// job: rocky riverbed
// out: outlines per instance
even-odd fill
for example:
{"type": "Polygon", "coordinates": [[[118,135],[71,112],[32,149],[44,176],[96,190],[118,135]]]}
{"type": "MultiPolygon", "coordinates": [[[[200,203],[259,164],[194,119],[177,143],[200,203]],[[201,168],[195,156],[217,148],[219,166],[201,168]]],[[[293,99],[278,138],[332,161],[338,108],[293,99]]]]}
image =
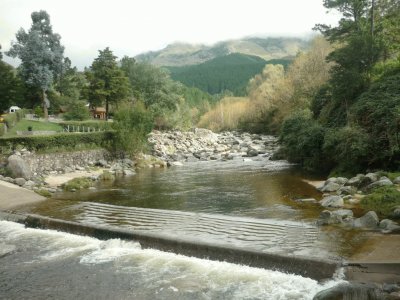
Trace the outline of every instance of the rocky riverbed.
{"type": "Polygon", "coordinates": [[[392,182],[387,176],[383,176],[378,173],[359,174],[349,179],[344,177],[332,177],[315,187],[323,193],[323,198],[319,202],[314,199],[300,199],[299,201],[320,203],[319,204],[326,208],[321,214],[317,222],[320,225],[340,225],[355,228],[362,228],[372,230],[379,230],[385,233],[400,232],[400,225],[391,219],[395,219],[400,219],[400,207],[393,207],[392,211],[389,215],[390,219],[386,218],[380,220],[376,211],[369,211],[359,218],[355,218],[352,208],[357,208],[362,198],[371,193],[376,189],[380,187],[394,187],[400,190],[400,177],[395,178],[392,182]]]}
{"type": "Polygon", "coordinates": [[[196,128],[189,132],[175,131],[162,132],[154,131],[149,136],[149,143],[151,147],[151,155],[145,154],[138,155],[132,160],[127,158],[121,159],[116,159],[109,153],[103,150],[96,150],[67,153],[35,154],[25,149],[14,152],[1,167],[7,170],[5,176],[0,175],[1,180],[32,190],[53,193],[61,190],[63,185],[68,181],[78,177],[87,177],[94,181],[99,180],[108,180],[118,176],[131,176],[136,174],[136,170],[142,168],[161,168],[171,166],[179,166],[189,162],[206,161],[215,161],[239,159],[244,160],[268,160],[278,148],[277,139],[272,136],[234,132],[214,133],[210,130],[196,128]]]}

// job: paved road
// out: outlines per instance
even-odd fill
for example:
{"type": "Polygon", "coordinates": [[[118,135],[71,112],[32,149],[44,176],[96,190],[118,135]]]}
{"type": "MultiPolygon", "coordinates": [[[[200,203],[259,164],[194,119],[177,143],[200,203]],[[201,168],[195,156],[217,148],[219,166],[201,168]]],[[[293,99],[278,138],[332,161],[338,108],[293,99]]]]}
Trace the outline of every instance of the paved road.
{"type": "Polygon", "coordinates": [[[46,199],[46,198],[39,195],[34,192],[9,183],[8,182],[0,181],[0,210],[6,210],[13,209],[20,206],[25,205],[33,204],[46,199]]]}

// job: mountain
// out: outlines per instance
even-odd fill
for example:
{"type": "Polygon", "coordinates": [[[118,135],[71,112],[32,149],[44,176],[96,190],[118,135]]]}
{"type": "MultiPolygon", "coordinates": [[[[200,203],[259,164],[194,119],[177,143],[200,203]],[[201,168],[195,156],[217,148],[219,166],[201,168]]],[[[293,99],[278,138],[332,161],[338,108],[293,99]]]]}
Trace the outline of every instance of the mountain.
{"type": "Polygon", "coordinates": [[[267,63],[274,64],[282,64],[286,66],[292,61],[288,59],[273,60],[267,61],[257,56],[246,55],[239,53],[233,53],[226,55],[217,57],[200,64],[195,65],[167,67],[170,72],[172,79],[179,81],[189,87],[195,87],[210,94],[218,94],[228,90],[232,92],[236,95],[245,95],[248,81],[255,75],[261,72],[264,67],[267,63]]]}
{"type": "Polygon", "coordinates": [[[155,65],[162,66],[181,66],[199,64],[221,56],[225,56],[232,53],[239,53],[249,55],[257,56],[265,60],[278,59],[290,57],[294,57],[299,52],[308,48],[308,41],[299,38],[287,37],[266,38],[252,37],[237,40],[223,41],[210,46],[200,44],[196,45],[185,43],[174,43],[159,51],[153,51],[141,54],[134,58],[140,62],[148,62],[155,65]]]}

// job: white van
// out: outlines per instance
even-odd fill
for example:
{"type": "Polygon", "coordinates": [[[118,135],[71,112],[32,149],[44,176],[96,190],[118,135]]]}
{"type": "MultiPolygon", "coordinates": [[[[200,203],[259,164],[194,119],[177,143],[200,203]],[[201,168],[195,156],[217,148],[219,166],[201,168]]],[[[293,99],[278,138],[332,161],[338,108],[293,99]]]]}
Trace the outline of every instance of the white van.
{"type": "Polygon", "coordinates": [[[9,109],[9,113],[12,113],[17,112],[15,111],[22,109],[20,107],[16,106],[11,106],[9,109]]]}

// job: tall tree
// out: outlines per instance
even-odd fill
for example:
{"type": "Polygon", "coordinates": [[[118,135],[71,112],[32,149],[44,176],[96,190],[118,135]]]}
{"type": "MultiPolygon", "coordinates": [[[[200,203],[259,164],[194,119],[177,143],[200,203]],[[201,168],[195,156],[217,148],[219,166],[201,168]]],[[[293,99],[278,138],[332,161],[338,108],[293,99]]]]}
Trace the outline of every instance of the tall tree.
{"type": "Polygon", "coordinates": [[[19,70],[22,77],[28,85],[41,91],[42,99],[42,104],[45,118],[48,118],[48,108],[50,104],[46,93],[51,87],[55,79],[61,74],[63,66],[63,58],[64,48],[60,42],[61,36],[53,32],[50,22],[50,15],[45,11],[42,10],[31,14],[32,22],[31,29],[27,32],[21,28],[16,35],[16,42],[13,42],[11,48],[6,54],[12,57],[17,57],[21,59],[21,64],[19,70]]]}
{"type": "Polygon", "coordinates": [[[130,96],[131,92],[129,80],[122,69],[118,67],[116,59],[118,58],[112,54],[112,52],[108,47],[103,50],[99,50],[99,55],[92,64],[91,69],[87,74],[88,79],[90,84],[89,89],[89,99],[92,105],[105,104],[106,108],[106,120],[109,116],[109,104],[112,103],[117,104],[122,100],[130,96]]]}
{"type": "Polygon", "coordinates": [[[21,105],[23,100],[23,87],[24,89],[23,83],[19,77],[16,74],[15,70],[11,66],[2,61],[1,51],[0,53],[0,79],[1,77],[0,84],[0,113],[6,110],[12,105],[21,105]]]}

